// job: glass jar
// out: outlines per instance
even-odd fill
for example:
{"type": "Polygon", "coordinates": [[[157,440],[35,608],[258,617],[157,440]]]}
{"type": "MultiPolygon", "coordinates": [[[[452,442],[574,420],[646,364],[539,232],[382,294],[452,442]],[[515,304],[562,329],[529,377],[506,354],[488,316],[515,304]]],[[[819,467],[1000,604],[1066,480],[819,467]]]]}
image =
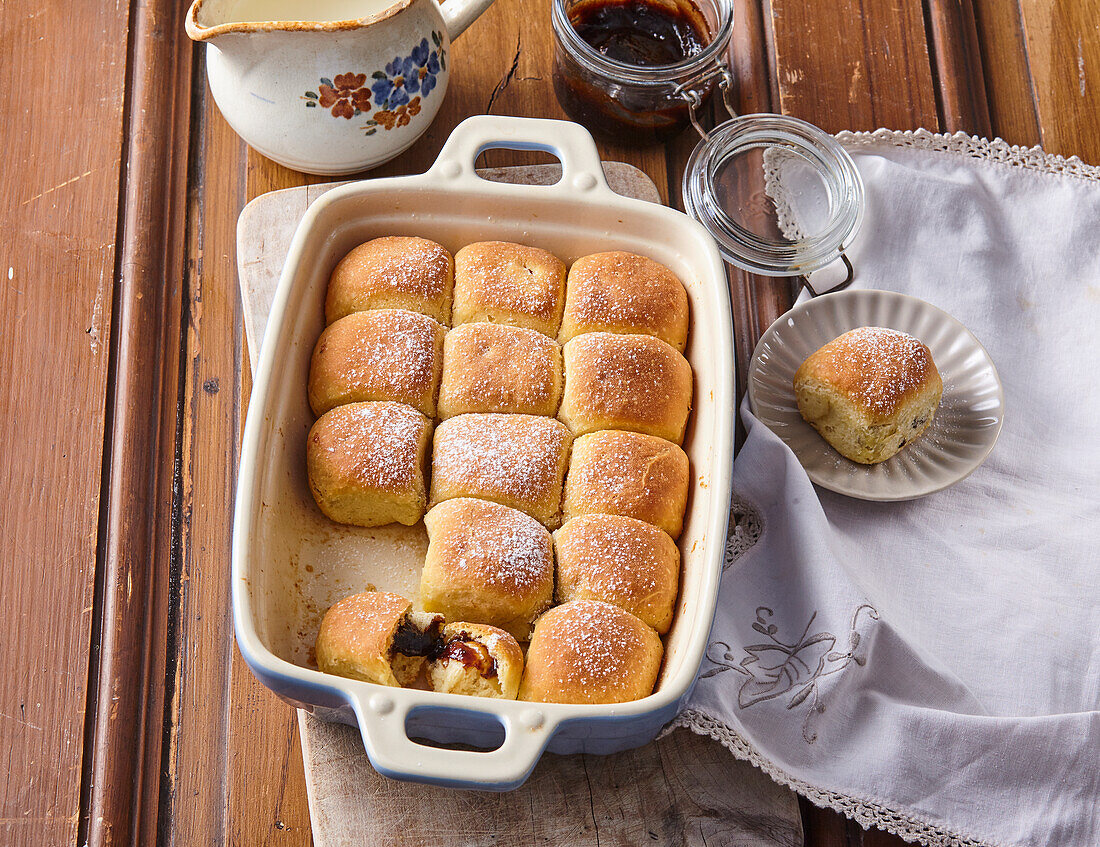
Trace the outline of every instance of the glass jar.
{"type": "Polygon", "coordinates": [[[614,0],[552,0],[552,24],[555,40],[554,89],[560,104],[569,115],[595,133],[611,137],[620,142],[639,144],[664,140],[682,131],[692,116],[691,109],[700,105],[709,97],[716,83],[729,87],[730,77],[725,58],[732,32],[733,17],[731,0],[677,0],[694,15],[701,14],[709,31],[703,50],[676,63],[645,66],[624,63],[604,55],[584,40],[574,28],[573,21],[590,9],[623,4],[614,0]]]}
{"type": "Polygon", "coordinates": [[[836,291],[850,283],[854,273],[845,253],[858,232],[863,217],[864,193],[862,179],[850,155],[834,137],[801,119],[775,114],[757,114],[734,117],[704,134],[689,159],[682,187],[685,211],[710,231],[726,260],[742,269],[768,276],[799,276],[812,295],[820,292],[809,284],[809,274],[833,264],[846,268],[847,277],[838,285],[839,273],[822,274],[833,278],[828,290],[836,291]]]}

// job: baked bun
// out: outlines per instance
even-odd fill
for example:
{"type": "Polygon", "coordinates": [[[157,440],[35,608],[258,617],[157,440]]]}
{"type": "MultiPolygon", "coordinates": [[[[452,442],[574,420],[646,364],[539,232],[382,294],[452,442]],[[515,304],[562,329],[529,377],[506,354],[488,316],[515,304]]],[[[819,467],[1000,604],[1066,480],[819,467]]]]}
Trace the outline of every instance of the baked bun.
{"type": "Polygon", "coordinates": [[[793,384],[800,413],[840,454],[856,462],[870,464],[885,461],[921,435],[931,423],[942,394],[942,380],[927,346],[912,336],[895,330],[878,327],[861,327],[844,334],[820,348],[804,361],[795,374],[793,384]]]}
{"type": "Polygon", "coordinates": [[[515,638],[507,632],[496,627],[466,622],[446,624],[428,666],[429,679],[433,690],[439,692],[504,699],[516,699],[522,676],[524,663],[523,654],[515,638]]]}
{"type": "Polygon", "coordinates": [[[529,328],[555,337],[560,327],[564,302],[565,265],[556,257],[543,249],[507,242],[491,241],[471,244],[459,250],[455,257],[455,282],[453,312],[453,325],[485,321],[529,328]]]}
{"type": "Polygon", "coordinates": [[[529,645],[519,699],[527,701],[581,704],[613,704],[641,699],[652,693],[663,657],[663,645],[656,632],[630,613],[611,604],[588,600],[578,600],[555,607],[539,618],[529,645]]]}
{"type": "Polygon", "coordinates": [[[666,633],[671,625],[679,585],[680,553],[670,536],[660,529],[637,519],[616,515],[590,514],[568,521],[554,535],[556,570],[556,599],[558,603],[576,600],[598,600],[614,604],[633,614],[661,634],[666,633]]]}
{"type": "Polygon", "coordinates": [[[458,497],[479,497],[525,512],[552,529],[560,525],[563,479],[567,465],[572,437],[565,425],[553,418],[527,415],[490,414],[466,414],[439,423],[434,440],[432,467],[431,500],[433,505],[458,497]]]}
{"type": "Polygon", "coordinates": [[[439,393],[438,414],[443,419],[466,413],[491,412],[553,416],[557,412],[561,397],[563,378],[561,350],[554,340],[535,330],[490,323],[480,322],[461,325],[448,332],[443,346],[443,375],[439,393]]]}
{"type": "Polygon", "coordinates": [[[444,324],[449,324],[454,280],[454,260],[447,250],[433,241],[416,237],[389,236],[372,240],[355,247],[339,262],[331,275],[327,293],[325,311],[328,324],[354,312],[374,309],[397,308],[423,313],[444,324]]]}
{"type": "Polygon", "coordinates": [[[441,370],[445,328],[434,319],[418,313],[399,309],[386,309],[352,313],[334,322],[321,333],[312,356],[308,388],[309,400],[315,414],[321,415],[337,406],[353,402],[390,400],[406,403],[429,417],[434,417],[441,370]]]}
{"type": "Polygon", "coordinates": [[[323,617],[316,643],[317,666],[324,672],[389,686],[405,686],[415,681],[429,654],[438,643],[443,620],[441,616],[412,612],[410,601],[395,594],[371,591],[349,596],[332,606],[323,617]]]}
{"type": "Polygon", "coordinates": [[[363,402],[339,406],[322,415],[314,424],[308,435],[306,457],[310,488],[321,511],[335,522],[366,527],[379,526],[395,522],[411,526],[423,516],[426,505],[425,464],[427,448],[433,426],[426,417],[408,406],[394,402],[363,402]]]}
{"type": "Polygon", "coordinates": [[[691,406],[693,376],[691,367],[683,356],[667,343],[655,337],[598,332],[581,335],[567,342],[564,348],[565,388],[558,416],[577,435],[605,429],[620,429],[647,433],[678,443],[682,442],[691,406]]]}
{"type": "Polygon", "coordinates": [[[568,521],[583,514],[613,514],[636,518],[659,527],[676,540],[681,532],[689,485],[689,462],[681,447],[659,438],[639,433],[608,430],[584,435],[574,442],[564,493],[564,520],[568,521]]]}
{"type": "Polygon", "coordinates": [[[447,618],[489,624],[506,630],[519,640],[528,640],[532,623],[551,603],[553,598],[554,572],[551,535],[539,522],[524,513],[492,502],[460,497],[432,507],[425,517],[429,544],[421,577],[420,602],[425,610],[442,614],[447,618]]]}
{"type": "Polygon", "coordinates": [[[688,332],[688,299],[683,284],[671,270],[650,258],[622,251],[613,251],[584,256],[573,263],[567,277],[565,306],[559,337],[562,344],[583,333],[599,331],[628,334],[645,334],[660,338],[682,353],[686,344],[688,332]]]}

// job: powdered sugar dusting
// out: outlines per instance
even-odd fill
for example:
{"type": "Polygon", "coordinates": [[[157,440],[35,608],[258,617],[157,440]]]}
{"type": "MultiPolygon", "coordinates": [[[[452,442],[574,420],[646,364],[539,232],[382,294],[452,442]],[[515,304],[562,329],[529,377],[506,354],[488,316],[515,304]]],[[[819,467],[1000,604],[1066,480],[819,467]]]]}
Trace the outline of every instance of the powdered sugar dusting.
{"type": "Polygon", "coordinates": [[[623,335],[596,331],[576,337],[566,345],[566,378],[569,413],[584,418],[619,418],[636,423],[686,419],[689,410],[690,392],[690,366],[671,346],[656,338],[643,335],[623,335]]]}
{"type": "Polygon", "coordinates": [[[438,322],[422,314],[398,309],[356,312],[333,323],[321,336],[315,356],[315,368],[323,369],[330,393],[359,399],[400,400],[419,406],[433,395],[435,377],[438,372],[443,329],[438,322]]]}
{"type": "Polygon", "coordinates": [[[656,500],[672,497],[676,465],[679,452],[675,445],[653,436],[615,431],[604,431],[585,436],[578,444],[584,443],[585,450],[578,449],[570,468],[569,487],[571,492],[581,492],[583,497],[599,492],[599,502],[577,506],[613,504],[627,511],[639,508],[644,509],[656,500]]]}
{"type": "MultiPolygon", "coordinates": [[[[559,590],[570,592],[561,596],[563,600],[582,592],[589,596],[619,604],[623,601],[646,602],[659,590],[675,589],[676,580],[669,577],[678,560],[675,547],[670,538],[660,530],[641,521],[621,516],[591,515],[573,519],[558,532],[558,556],[559,590]]],[[[627,611],[638,612],[626,605],[627,611]]]]}
{"type": "Polygon", "coordinates": [[[340,468],[349,480],[367,489],[390,491],[405,491],[416,482],[421,472],[420,443],[431,424],[424,416],[404,404],[393,402],[365,402],[340,406],[321,416],[310,437],[313,447],[322,449],[329,455],[331,466],[340,468]]]}
{"type": "Polygon", "coordinates": [[[433,496],[438,485],[473,496],[494,499],[504,496],[515,502],[533,505],[546,500],[557,502],[554,488],[560,489],[564,456],[568,451],[570,438],[567,428],[557,420],[545,417],[488,413],[461,415],[442,422],[436,432],[433,457],[433,496]]]}
{"type": "MultiPolygon", "coordinates": [[[[626,673],[632,673],[639,653],[644,645],[640,631],[642,625],[628,613],[613,605],[599,601],[581,600],[564,604],[553,609],[539,622],[540,628],[548,623],[555,639],[558,655],[553,664],[558,685],[566,689],[585,688],[603,689],[626,673]]],[[[537,638],[541,634],[537,628],[537,638]]]]}
{"type": "Polygon", "coordinates": [[[389,291],[432,300],[441,297],[450,281],[451,256],[441,245],[426,239],[415,237],[388,236],[369,241],[353,249],[338,265],[334,275],[345,275],[350,279],[361,279],[376,291],[389,291]]]}
{"type": "Polygon", "coordinates": [[[843,334],[814,354],[821,369],[820,378],[827,381],[839,375],[844,374],[844,390],[853,400],[880,415],[890,415],[896,410],[906,394],[920,388],[935,369],[931,353],[923,343],[906,333],[882,327],[862,327],[843,334]]]}
{"type": "Polygon", "coordinates": [[[527,595],[549,590],[553,580],[552,538],[540,522],[521,512],[495,503],[464,498],[446,502],[436,509],[462,509],[463,520],[449,523],[443,537],[433,537],[432,541],[446,551],[445,564],[450,570],[459,572],[464,583],[494,586],[505,593],[527,595]]]}
{"type": "Polygon", "coordinates": [[[665,266],[649,258],[625,252],[616,251],[585,256],[574,262],[569,273],[566,312],[580,326],[605,324],[647,332],[663,337],[675,331],[674,323],[686,323],[686,293],[680,280],[665,266]]]}
{"type": "Polygon", "coordinates": [[[557,400],[554,389],[560,382],[560,355],[557,343],[546,335],[530,329],[487,323],[471,323],[455,328],[447,336],[444,357],[444,369],[440,392],[440,407],[462,412],[515,412],[537,414],[542,411],[552,412],[557,400]]]}
{"type": "Polygon", "coordinates": [[[505,242],[481,242],[466,246],[456,254],[456,313],[460,302],[465,310],[472,312],[485,311],[491,316],[506,317],[510,314],[530,315],[543,321],[553,321],[561,312],[565,265],[549,252],[530,246],[505,242]]]}

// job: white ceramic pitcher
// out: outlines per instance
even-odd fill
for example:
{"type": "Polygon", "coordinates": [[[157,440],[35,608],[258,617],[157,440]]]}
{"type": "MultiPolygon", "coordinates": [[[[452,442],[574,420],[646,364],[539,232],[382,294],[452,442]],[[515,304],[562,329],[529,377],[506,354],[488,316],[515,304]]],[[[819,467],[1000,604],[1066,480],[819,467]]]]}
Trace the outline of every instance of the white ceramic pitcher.
{"type": "Polygon", "coordinates": [[[476,19],[494,0],[449,0],[441,7],[433,0],[194,0],[186,17],[186,32],[193,40],[207,43],[206,70],[214,100],[232,128],[260,153],[295,170],[318,174],[348,174],[374,167],[406,150],[427,129],[442,103],[449,79],[451,41],[476,19]]]}

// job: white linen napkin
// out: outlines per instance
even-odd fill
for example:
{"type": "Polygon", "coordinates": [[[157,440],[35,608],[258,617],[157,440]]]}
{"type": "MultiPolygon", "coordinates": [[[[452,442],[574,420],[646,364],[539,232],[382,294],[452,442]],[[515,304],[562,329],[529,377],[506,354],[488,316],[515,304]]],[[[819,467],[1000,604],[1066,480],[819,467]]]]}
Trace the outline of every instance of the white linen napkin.
{"type": "Polygon", "coordinates": [[[880,132],[839,135],[856,161],[867,188],[866,220],[852,251],[857,287],[893,290],[923,298],[957,317],[975,333],[997,365],[1005,390],[1005,418],[999,441],[984,465],[954,488],[901,504],[861,502],[813,486],[792,452],[743,406],[747,438],[735,462],[731,546],[710,643],[688,710],[676,722],[712,736],[814,802],[927,845],[1100,845],[1100,391],[1100,168],[968,136],[880,132]]]}

